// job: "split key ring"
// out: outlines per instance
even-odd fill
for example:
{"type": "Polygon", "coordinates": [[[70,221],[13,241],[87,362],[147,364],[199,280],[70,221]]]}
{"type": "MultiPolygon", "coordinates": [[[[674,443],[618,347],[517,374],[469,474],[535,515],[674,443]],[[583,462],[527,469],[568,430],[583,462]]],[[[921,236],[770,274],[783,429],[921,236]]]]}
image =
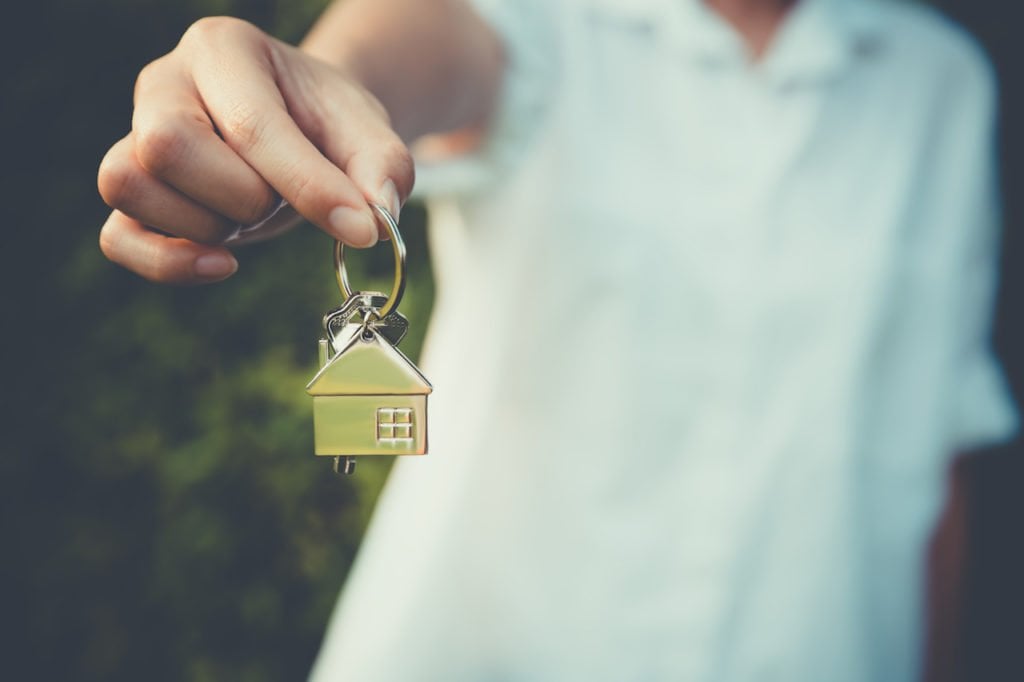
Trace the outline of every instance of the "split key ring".
{"type": "MultiPolygon", "coordinates": [[[[387,300],[377,313],[381,320],[393,311],[397,309],[403,295],[406,282],[406,249],[398,228],[397,222],[387,209],[382,206],[374,204],[372,206],[378,219],[384,226],[392,245],[394,256],[394,280],[392,288],[387,300]]],[[[334,248],[334,261],[338,285],[345,302],[355,294],[350,285],[344,261],[344,247],[342,241],[336,241],[334,248]]]]}

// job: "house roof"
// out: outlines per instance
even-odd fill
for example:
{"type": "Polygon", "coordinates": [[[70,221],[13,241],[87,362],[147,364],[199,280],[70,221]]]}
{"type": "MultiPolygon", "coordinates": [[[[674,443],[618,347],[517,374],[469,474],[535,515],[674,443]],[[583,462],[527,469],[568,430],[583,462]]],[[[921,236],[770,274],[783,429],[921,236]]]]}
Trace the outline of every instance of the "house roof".
{"type": "Polygon", "coordinates": [[[433,387],[405,355],[375,332],[367,339],[363,337],[361,329],[357,328],[348,342],[313,378],[306,387],[309,395],[362,395],[429,394],[433,387]]]}

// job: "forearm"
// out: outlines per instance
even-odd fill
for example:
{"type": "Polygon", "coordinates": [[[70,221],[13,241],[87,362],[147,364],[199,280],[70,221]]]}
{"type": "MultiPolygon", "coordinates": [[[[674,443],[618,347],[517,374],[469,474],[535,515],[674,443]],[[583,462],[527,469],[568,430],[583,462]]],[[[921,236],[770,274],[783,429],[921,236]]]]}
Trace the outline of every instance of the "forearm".
{"type": "Polygon", "coordinates": [[[345,70],[362,83],[386,108],[396,131],[408,142],[427,133],[445,132],[480,125],[488,119],[495,105],[505,60],[499,38],[465,1],[453,0],[336,0],[313,28],[301,45],[304,51],[345,70]]]}

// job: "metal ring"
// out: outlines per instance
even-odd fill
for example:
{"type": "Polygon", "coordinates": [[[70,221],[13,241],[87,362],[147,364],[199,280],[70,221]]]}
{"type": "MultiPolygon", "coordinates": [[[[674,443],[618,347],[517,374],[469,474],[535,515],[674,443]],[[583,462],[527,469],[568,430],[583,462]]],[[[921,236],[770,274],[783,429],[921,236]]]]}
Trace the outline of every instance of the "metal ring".
{"type": "MultiPolygon", "coordinates": [[[[398,229],[398,224],[388,210],[382,206],[374,204],[372,208],[376,211],[378,219],[382,220],[392,245],[394,254],[395,268],[394,280],[392,290],[386,302],[380,309],[378,314],[381,319],[385,317],[398,307],[404,292],[406,276],[406,249],[398,229]]],[[[348,281],[347,271],[343,260],[343,245],[341,241],[335,241],[334,258],[336,274],[339,287],[345,301],[352,297],[354,293],[348,281]]]]}

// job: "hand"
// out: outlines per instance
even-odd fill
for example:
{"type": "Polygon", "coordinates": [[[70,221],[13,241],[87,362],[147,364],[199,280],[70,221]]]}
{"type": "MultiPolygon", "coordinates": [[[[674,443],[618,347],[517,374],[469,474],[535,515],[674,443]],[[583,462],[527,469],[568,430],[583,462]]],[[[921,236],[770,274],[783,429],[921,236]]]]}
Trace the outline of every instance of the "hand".
{"type": "Polygon", "coordinates": [[[222,280],[235,272],[238,264],[223,243],[239,226],[261,221],[284,197],[300,215],[350,246],[367,247],[378,241],[378,227],[368,202],[380,203],[396,214],[412,187],[414,173],[410,153],[390,125],[388,113],[370,93],[346,73],[266,35],[245,21],[222,17],[201,20],[189,28],[174,51],[146,66],[137,78],[132,131],[109,150],[99,168],[98,183],[101,196],[114,210],[100,232],[101,251],[110,259],[151,280],[172,283],[204,283],[222,280]]]}

